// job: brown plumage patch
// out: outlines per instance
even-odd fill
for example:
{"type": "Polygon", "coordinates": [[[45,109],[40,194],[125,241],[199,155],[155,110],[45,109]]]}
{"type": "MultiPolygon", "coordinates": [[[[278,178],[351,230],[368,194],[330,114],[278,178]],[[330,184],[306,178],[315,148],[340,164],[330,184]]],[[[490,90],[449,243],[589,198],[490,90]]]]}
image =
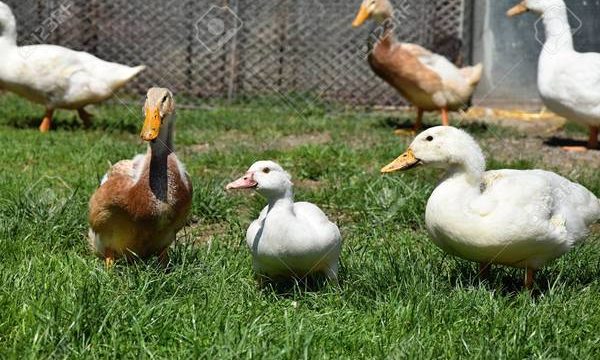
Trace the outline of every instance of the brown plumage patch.
{"type": "Polygon", "coordinates": [[[176,155],[171,153],[168,158],[168,191],[166,201],[159,201],[150,189],[150,151],[140,163],[141,169],[133,169],[133,161],[122,161],[111,168],[107,181],[99,187],[92,197],[89,204],[89,222],[92,231],[96,233],[96,238],[90,238],[91,244],[97,254],[103,257],[107,249],[111,250],[118,256],[136,256],[142,258],[158,255],[175,240],[175,235],[185,224],[191,208],[192,198],[192,189],[189,177],[182,178],[176,155]],[[136,172],[140,174],[137,183],[133,176],[136,172]]]}
{"type": "MultiPolygon", "coordinates": [[[[393,39],[393,35],[389,33],[382,38],[374,47],[369,57],[369,64],[374,72],[398,91],[404,97],[415,106],[427,111],[438,110],[442,107],[446,107],[450,110],[455,110],[464,106],[462,101],[449,102],[444,99],[444,93],[454,92],[436,72],[421,62],[419,58],[434,55],[430,51],[418,45],[398,42],[393,39]]],[[[464,88],[457,92],[464,92],[464,88]]],[[[459,97],[464,95],[455,94],[459,97]]]]}

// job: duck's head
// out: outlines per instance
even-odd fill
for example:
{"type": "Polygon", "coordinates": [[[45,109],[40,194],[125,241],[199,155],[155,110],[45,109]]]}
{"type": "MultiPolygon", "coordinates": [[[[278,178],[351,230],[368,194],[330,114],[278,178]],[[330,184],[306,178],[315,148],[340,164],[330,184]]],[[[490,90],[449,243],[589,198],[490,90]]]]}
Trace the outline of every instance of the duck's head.
{"type": "Polygon", "coordinates": [[[393,15],[394,8],[389,0],[363,0],[359,10],[352,24],[353,27],[358,27],[362,25],[366,20],[372,19],[380,23],[389,18],[393,15]]]}
{"type": "Polygon", "coordinates": [[[436,167],[446,169],[455,168],[481,174],[485,168],[485,160],[480,148],[473,138],[465,132],[457,128],[446,126],[437,126],[429,129],[419,134],[413,141],[405,153],[404,153],[392,162],[381,169],[381,173],[389,173],[397,171],[406,170],[422,165],[436,167]]]}
{"type": "Polygon", "coordinates": [[[145,141],[152,142],[161,136],[168,136],[170,132],[173,119],[172,115],[174,114],[175,106],[173,95],[169,89],[153,87],[148,90],[144,108],[145,121],[140,136],[145,141]]]}
{"type": "Polygon", "coordinates": [[[293,185],[291,181],[291,176],[278,164],[272,161],[257,161],[252,165],[242,177],[230,183],[226,187],[227,190],[242,189],[254,189],[267,198],[275,198],[284,196],[291,193],[293,185]]]}
{"type": "Polygon", "coordinates": [[[561,10],[566,9],[566,6],[563,0],[524,0],[507,11],[507,16],[511,17],[522,14],[526,12],[531,11],[541,15],[547,12],[560,9],[561,10]]]}
{"type": "Polygon", "coordinates": [[[14,16],[9,6],[3,2],[0,1],[0,37],[3,37],[7,35],[16,35],[16,21],[14,16]]]}

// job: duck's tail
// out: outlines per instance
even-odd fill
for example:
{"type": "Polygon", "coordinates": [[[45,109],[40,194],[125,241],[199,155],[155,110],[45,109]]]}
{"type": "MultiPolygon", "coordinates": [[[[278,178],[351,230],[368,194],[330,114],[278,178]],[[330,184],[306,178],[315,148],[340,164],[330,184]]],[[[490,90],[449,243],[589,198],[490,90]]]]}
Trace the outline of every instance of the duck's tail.
{"type": "Polygon", "coordinates": [[[463,76],[467,81],[470,86],[473,87],[477,86],[482,77],[483,71],[483,66],[480,62],[479,64],[473,66],[465,67],[461,68],[460,71],[463,76]]]}
{"type": "Polygon", "coordinates": [[[141,72],[145,70],[146,66],[142,65],[134,67],[124,67],[114,75],[114,79],[111,86],[114,90],[118,89],[124,86],[128,83],[141,72]]]}

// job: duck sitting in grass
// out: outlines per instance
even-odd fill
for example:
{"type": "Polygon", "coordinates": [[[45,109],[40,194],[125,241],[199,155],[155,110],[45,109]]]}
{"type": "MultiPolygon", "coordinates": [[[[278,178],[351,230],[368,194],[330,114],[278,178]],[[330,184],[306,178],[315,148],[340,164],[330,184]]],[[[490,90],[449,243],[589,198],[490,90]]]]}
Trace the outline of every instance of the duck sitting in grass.
{"type": "Polygon", "coordinates": [[[123,160],[114,165],[104,177],[100,186],[91,198],[89,206],[90,243],[96,254],[104,259],[107,267],[111,266],[114,260],[119,257],[142,258],[158,255],[161,263],[165,265],[168,261],[168,246],[175,241],[176,234],[185,224],[190,211],[192,200],[192,186],[189,176],[173,151],[173,138],[175,105],[171,91],[163,88],[151,88],[148,92],[144,107],[145,119],[140,138],[149,143],[147,154],[138,155],[131,160],[123,160]]]}
{"type": "Polygon", "coordinates": [[[0,2],[0,70],[0,88],[13,92],[31,101],[45,106],[46,112],[39,128],[42,133],[51,130],[53,114],[56,109],[76,109],[85,126],[90,126],[91,116],[86,110],[84,106],[101,102],[109,98],[119,89],[124,86],[143,70],[144,66],[131,67],[102,60],[90,54],[58,46],[43,44],[17,47],[17,31],[15,17],[6,3],[0,2]]]}
{"type": "Polygon", "coordinates": [[[548,262],[566,253],[588,234],[588,227],[600,219],[600,200],[584,187],[554,173],[541,170],[501,170],[485,171],[485,160],[481,149],[472,137],[463,131],[452,127],[433,127],[416,136],[406,152],[381,170],[384,174],[421,166],[437,167],[445,170],[445,175],[428,200],[425,217],[427,228],[435,244],[448,253],[479,263],[483,271],[491,264],[499,264],[526,269],[525,286],[531,288],[535,272],[548,262]]]}
{"type": "MultiPolygon", "coordinates": [[[[373,72],[392,86],[418,110],[413,132],[417,132],[421,127],[423,111],[441,111],[443,125],[449,125],[448,111],[456,111],[467,107],[471,97],[481,78],[483,68],[481,64],[469,67],[459,68],[444,57],[415,44],[400,42],[394,38],[394,9],[389,0],[364,0],[352,25],[357,28],[370,18],[376,21],[382,30],[380,35],[368,56],[368,61],[373,72]]],[[[403,134],[401,130],[396,134],[403,134]]]]}
{"type": "Polygon", "coordinates": [[[277,279],[290,277],[301,278],[314,273],[323,273],[331,282],[338,283],[338,264],[341,247],[341,236],[339,230],[316,205],[306,202],[294,202],[291,177],[281,166],[272,161],[258,161],[251,166],[243,177],[227,185],[225,189],[254,189],[268,199],[268,204],[262,211],[257,219],[251,223],[246,234],[246,240],[253,257],[254,269],[260,282],[265,278],[277,279]]]}
{"type": "MultiPolygon", "coordinates": [[[[573,44],[573,37],[568,20],[568,9],[563,0],[526,0],[507,11],[507,16],[515,16],[530,11],[542,16],[546,37],[542,51],[539,57],[538,72],[538,89],[544,104],[548,109],[570,121],[577,123],[589,129],[588,149],[598,149],[598,135],[600,127],[600,53],[595,52],[581,53],[575,50],[573,44]]],[[[580,152],[587,151],[586,147],[578,146],[565,146],[563,150],[580,152]]]]}

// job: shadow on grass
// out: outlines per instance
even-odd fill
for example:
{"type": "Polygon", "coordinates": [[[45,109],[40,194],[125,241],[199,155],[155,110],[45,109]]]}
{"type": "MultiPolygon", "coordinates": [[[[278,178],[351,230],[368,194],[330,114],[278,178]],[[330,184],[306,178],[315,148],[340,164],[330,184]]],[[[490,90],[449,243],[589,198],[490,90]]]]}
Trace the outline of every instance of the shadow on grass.
{"type": "Polygon", "coordinates": [[[579,274],[576,279],[568,276],[563,277],[558,273],[548,272],[541,270],[536,273],[534,282],[533,289],[529,290],[524,287],[525,269],[505,267],[500,265],[492,266],[488,277],[479,276],[479,272],[476,266],[469,264],[457,268],[451,275],[450,280],[454,288],[473,287],[485,288],[487,291],[494,292],[504,297],[513,298],[524,292],[530,292],[532,299],[536,300],[541,297],[545,296],[551,292],[553,288],[564,286],[576,288],[584,288],[597,281],[597,275],[588,273],[579,274]]]}
{"type": "Polygon", "coordinates": [[[578,146],[587,147],[588,143],[586,142],[588,141],[565,138],[555,137],[554,136],[543,142],[546,145],[552,147],[578,146]]]}
{"type": "MultiPolygon", "coordinates": [[[[414,123],[414,119],[408,116],[406,117],[386,117],[378,121],[374,126],[378,128],[386,128],[394,130],[405,130],[409,131],[413,129],[414,123]]],[[[454,125],[474,135],[486,134],[489,130],[489,126],[482,122],[467,122],[469,123],[456,124],[454,125]]],[[[441,125],[441,120],[436,117],[429,117],[423,120],[425,120],[422,127],[422,131],[441,125]]]]}
{"type": "MultiPolygon", "coordinates": [[[[73,131],[88,130],[104,130],[119,131],[134,134],[139,131],[139,126],[135,124],[131,123],[112,121],[107,121],[100,117],[93,117],[89,127],[85,127],[82,121],[77,117],[56,117],[53,118],[51,130],[73,131]]],[[[39,117],[11,117],[5,120],[5,125],[18,129],[38,129],[41,123],[43,115],[39,117]]]]}
{"type": "Polygon", "coordinates": [[[314,274],[306,277],[282,278],[275,279],[267,278],[262,279],[259,286],[262,292],[271,292],[283,298],[292,298],[298,295],[302,295],[308,293],[312,293],[319,292],[329,287],[335,287],[339,285],[331,283],[323,274],[314,274]]]}

